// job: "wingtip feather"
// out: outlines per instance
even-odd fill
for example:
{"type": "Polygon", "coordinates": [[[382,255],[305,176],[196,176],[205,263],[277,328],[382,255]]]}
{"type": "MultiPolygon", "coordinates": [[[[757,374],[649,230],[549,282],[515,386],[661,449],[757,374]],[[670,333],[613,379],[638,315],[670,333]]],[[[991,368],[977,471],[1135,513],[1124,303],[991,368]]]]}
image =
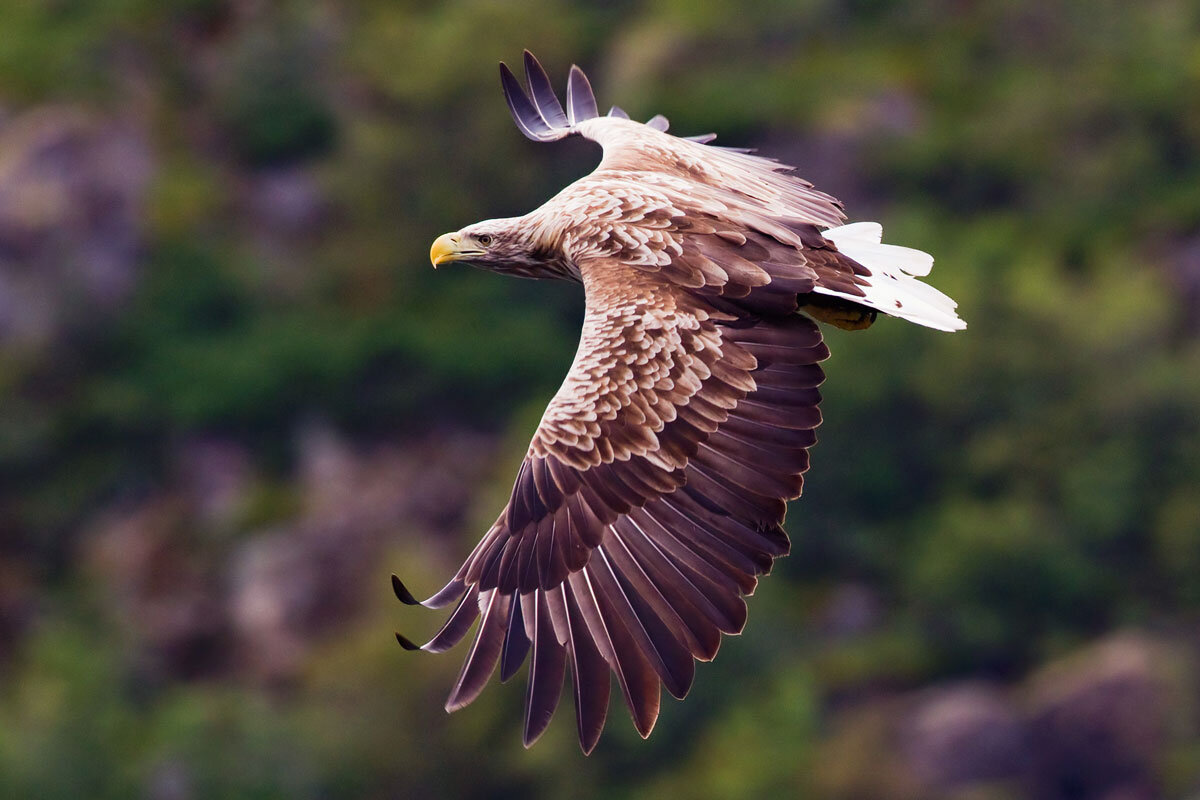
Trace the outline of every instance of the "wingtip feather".
{"type": "Polygon", "coordinates": [[[554,90],[547,72],[530,51],[525,50],[523,57],[530,97],[543,121],[552,129],[562,129],[568,127],[568,118],[554,90]]]}
{"type": "Polygon", "coordinates": [[[578,65],[572,64],[568,78],[567,99],[567,110],[569,122],[573,126],[580,122],[598,117],[599,113],[594,93],[587,76],[578,65]]]}
{"type": "Polygon", "coordinates": [[[650,128],[663,132],[669,131],[669,119],[662,114],[657,114],[645,123],[650,128]]]}
{"type": "Polygon", "coordinates": [[[422,650],[420,646],[397,631],[394,634],[397,641],[404,650],[411,651],[417,651],[422,650]]]}
{"type": "Polygon", "coordinates": [[[510,68],[503,61],[499,66],[502,88],[511,114],[518,127],[526,137],[536,141],[549,141],[558,137],[544,119],[510,68]]]}
{"type": "Polygon", "coordinates": [[[416,599],[397,575],[393,573],[391,576],[391,582],[393,591],[398,600],[407,605],[419,605],[420,601],[416,599]]]}

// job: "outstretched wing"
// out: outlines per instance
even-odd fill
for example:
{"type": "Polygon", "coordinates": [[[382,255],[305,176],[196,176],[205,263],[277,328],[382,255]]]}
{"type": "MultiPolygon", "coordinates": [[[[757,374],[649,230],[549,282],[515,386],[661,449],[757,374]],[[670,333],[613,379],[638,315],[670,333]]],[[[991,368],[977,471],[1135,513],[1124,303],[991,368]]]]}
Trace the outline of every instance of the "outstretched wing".
{"type": "Polygon", "coordinates": [[[423,649],[440,651],[462,640],[477,617],[482,616],[474,643],[446,707],[453,710],[474,700],[499,663],[502,681],[513,675],[533,646],[524,732],[527,745],[542,733],[556,707],[568,665],[572,670],[581,745],[589,752],[599,737],[608,708],[609,671],[614,672],[639,733],[648,736],[658,715],[660,683],[675,697],[685,696],[693,679],[694,660],[714,657],[722,635],[740,632],[747,616],[743,596],[753,591],[757,580],[790,545],[781,525],[787,500],[799,495],[817,423],[821,362],[828,352],[814,323],[796,314],[770,320],[719,310],[686,289],[612,258],[581,265],[587,301],[584,330],[575,362],[536,431],[507,508],[449,585],[427,604],[460,603],[444,627],[423,649]]]}

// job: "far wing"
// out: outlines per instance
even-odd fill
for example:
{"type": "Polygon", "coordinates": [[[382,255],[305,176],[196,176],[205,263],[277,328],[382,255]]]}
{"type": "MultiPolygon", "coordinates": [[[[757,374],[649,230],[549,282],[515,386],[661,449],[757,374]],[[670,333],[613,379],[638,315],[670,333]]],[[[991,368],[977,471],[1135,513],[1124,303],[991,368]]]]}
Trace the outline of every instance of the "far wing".
{"type": "Polygon", "coordinates": [[[794,168],[740,149],[706,146],[716,136],[678,137],[667,134],[668,122],[661,114],[642,124],[631,120],[615,105],[607,116],[601,116],[588,78],[576,65],[571,68],[568,81],[566,110],[561,104],[544,69],[528,50],[524,52],[524,63],[529,88],[527,93],[505,63],[500,65],[502,88],[516,124],[528,138],[546,143],[577,133],[602,145],[605,154],[596,171],[632,171],[675,176],[709,186],[732,191],[763,207],[764,211],[779,218],[826,227],[839,225],[846,218],[840,201],[813,188],[809,182],[791,173],[794,168]]]}

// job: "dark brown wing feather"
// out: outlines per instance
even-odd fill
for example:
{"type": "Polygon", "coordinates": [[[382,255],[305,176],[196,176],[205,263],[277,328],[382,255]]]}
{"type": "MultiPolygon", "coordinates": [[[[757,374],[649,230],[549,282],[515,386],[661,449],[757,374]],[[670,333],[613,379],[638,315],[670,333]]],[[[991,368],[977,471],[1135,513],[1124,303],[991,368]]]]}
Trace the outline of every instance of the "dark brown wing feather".
{"type": "Polygon", "coordinates": [[[532,650],[523,737],[528,746],[543,732],[559,700],[565,672],[570,666],[581,746],[586,753],[594,747],[607,716],[609,671],[615,675],[638,732],[648,736],[659,714],[661,685],[677,698],[686,695],[694,676],[694,660],[711,660],[719,648],[721,635],[741,632],[746,620],[745,597],[790,545],[781,527],[786,499],[799,495],[815,426],[825,348],[814,322],[792,313],[772,317],[716,311],[699,290],[682,290],[620,263],[593,264],[583,275],[591,313],[622,306],[665,320],[673,307],[677,324],[694,327],[694,337],[671,333],[674,363],[659,366],[665,381],[638,380],[638,372],[656,363],[652,350],[632,346],[638,326],[625,319],[609,328],[593,323],[593,331],[608,331],[644,357],[614,371],[624,362],[587,331],[571,375],[588,374],[588,386],[605,385],[606,376],[629,373],[625,382],[611,380],[608,391],[581,395],[570,376],[547,412],[518,478],[510,505],[452,582],[467,587],[458,609],[426,649],[442,650],[465,636],[474,618],[481,617],[474,643],[446,708],[457,709],[476,697],[499,662],[502,680],[511,677],[532,650]],[[651,401],[640,392],[661,393],[673,409],[653,436],[679,450],[673,471],[651,461],[636,448],[654,446],[629,433],[608,434],[621,426],[648,425],[651,401]],[[614,456],[595,465],[567,448],[584,445],[614,456]],[[625,399],[606,427],[597,424],[612,392],[625,399]],[[589,431],[613,439],[606,445],[586,443],[589,431]],[[596,416],[597,429],[570,424],[596,416]],[[508,526],[510,518],[524,523],[516,535],[508,526]],[[608,364],[609,371],[589,372],[594,366],[608,364]]]}
{"type": "Polygon", "coordinates": [[[756,384],[749,374],[756,362],[747,350],[722,332],[722,325],[737,318],[711,310],[684,294],[664,290],[661,281],[610,261],[595,278],[585,275],[589,309],[576,361],[562,387],[548,408],[517,476],[508,508],[457,576],[482,590],[526,593],[559,585],[569,573],[583,568],[613,522],[623,515],[683,486],[687,462],[696,455],[701,442],[756,384]]]}

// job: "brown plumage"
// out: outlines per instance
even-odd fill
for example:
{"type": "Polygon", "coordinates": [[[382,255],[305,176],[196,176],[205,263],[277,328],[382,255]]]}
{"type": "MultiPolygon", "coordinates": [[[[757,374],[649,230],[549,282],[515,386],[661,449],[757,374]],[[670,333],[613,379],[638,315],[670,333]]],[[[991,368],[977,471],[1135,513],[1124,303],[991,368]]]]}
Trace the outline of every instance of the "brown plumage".
{"type": "MultiPolygon", "coordinates": [[[[878,311],[946,330],[962,328],[951,300],[912,276],[926,274],[932,259],[918,251],[881,244],[873,222],[844,226],[841,204],[769,159],[667,134],[664,117],[637,124],[616,109],[601,118],[585,76],[573,66],[564,110],[537,60],[525,53],[528,93],[502,64],[502,85],[516,123],[528,137],[545,142],[578,133],[603,145],[605,155],[597,169],[524,217],[481,222],[437,239],[430,253],[435,266],[452,260],[521,277],[568,279],[582,283],[587,309],[576,359],[541,420],[515,482],[509,504],[446,587],[423,604],[435,608],[459,602],[442,629],[422,649],[440,653],[463,639],[478,619],[477,633],[446,707],[452,712],[474,700],[497,668],[506,681],[529,659],[524,739],[527,746],[545,730],[570,672],[582,749],[591,752],[605,723],[612,672],[639,733],[648,736],[659,712],[660,686],[681,699],[692,684],[695,660],[712,660],[724,634],[738,634],[746,623],[745,597],[790,545],[782,526],[787,500],[799,497],[819,414],[820,363],[829,355],[813,317],[851,328],[867,326],[878,311]]],[[[407,603],[418,602],[396,578],[396,594],[407,603]]]]}

